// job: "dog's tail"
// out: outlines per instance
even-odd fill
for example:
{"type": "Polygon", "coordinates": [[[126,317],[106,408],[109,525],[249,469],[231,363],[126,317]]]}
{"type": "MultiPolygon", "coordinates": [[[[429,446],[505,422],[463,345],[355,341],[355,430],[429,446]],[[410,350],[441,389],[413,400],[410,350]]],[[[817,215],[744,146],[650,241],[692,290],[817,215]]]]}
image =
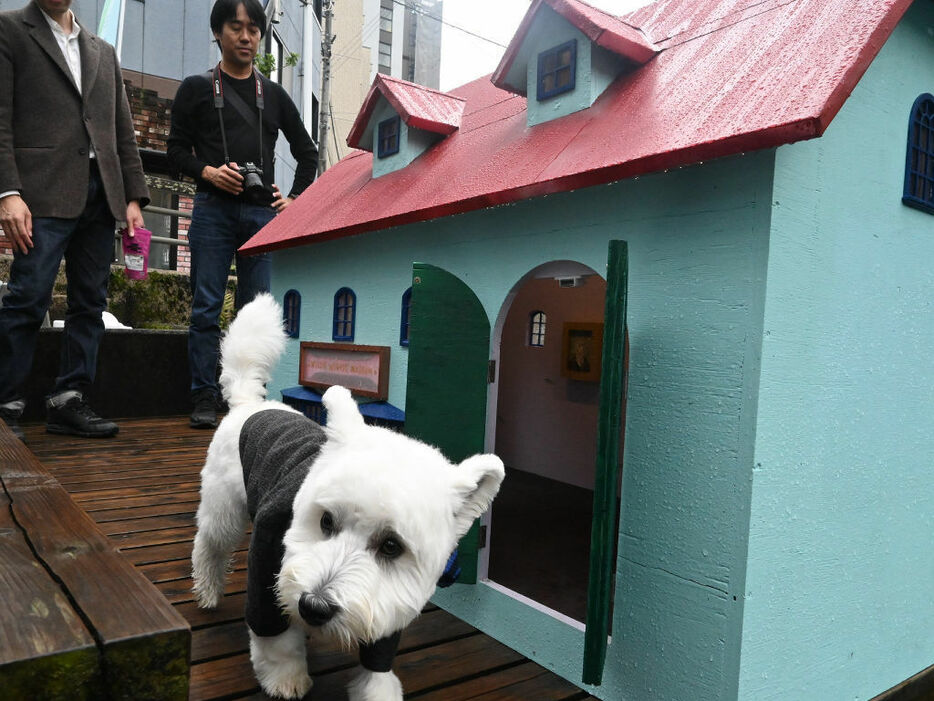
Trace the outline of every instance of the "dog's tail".
{"type": "Polygon", "coordinates": [[[220,381],[223,396],[232,408],[243,404],[262,401],[266,396],[266,383],[271,379],[271,372],[285,348],[286,338],[283,328],[281,307],[269,293],[261,293],[241,309],[231,324],[221,343],[221,358],[222,370],[220,381]]]}

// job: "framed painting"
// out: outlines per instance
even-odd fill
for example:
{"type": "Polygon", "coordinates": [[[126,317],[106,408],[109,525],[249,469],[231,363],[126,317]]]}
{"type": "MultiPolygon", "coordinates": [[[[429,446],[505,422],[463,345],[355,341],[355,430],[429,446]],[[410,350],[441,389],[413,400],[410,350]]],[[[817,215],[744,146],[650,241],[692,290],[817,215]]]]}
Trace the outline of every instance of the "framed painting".
{"type": "Polygon", "coordinates": [[[561,374],[569,379],[595,382],[599,380],[601,367],[603,336],[603,323],[571,322],[564,322],[563,329],[561,363],[561,374]]]}

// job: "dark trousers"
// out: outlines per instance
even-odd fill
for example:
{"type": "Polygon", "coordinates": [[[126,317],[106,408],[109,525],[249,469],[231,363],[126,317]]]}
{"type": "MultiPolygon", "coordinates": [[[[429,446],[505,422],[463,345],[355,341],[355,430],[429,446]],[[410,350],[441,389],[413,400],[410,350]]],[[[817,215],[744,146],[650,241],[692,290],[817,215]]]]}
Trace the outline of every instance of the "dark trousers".
{"type": "Polygon", "coordinates": [[[26,254],[14,252],[8,291],[0,309],[0,405],[22,399],[21,389],[31,370],[38,332],[50,304],[54,282],[63,256],[67,279],[67,306],[59,374],[55,381],[52,396],[68,390],[85,391],[93,381],[96,371],[98,347],[104,330],[102,313],[106,306],[109,274],[114,251],[115,220],[109,209],[98,170],[92,160],[88,192],[84,210],[77,219],[46,218],[38,217],[32,219],[34,247],[26,254]]]}
{"type": "Polygon", "coordinates": [[[218,391],[216,383],[220,332],[219,321],[231,264],[236,259],[237,282],[236,309],[251,301],[257,293],[270,290],[270,261],[268,255],[241,256],[235,251],[275,216],[275,210],[267,206],[255,205],[210,193],[198,192],[195,197],[189,234],[191,257],[190,279],[193,299],[189,333],[189,360],[192,393],[207,389],[218,391]]]}

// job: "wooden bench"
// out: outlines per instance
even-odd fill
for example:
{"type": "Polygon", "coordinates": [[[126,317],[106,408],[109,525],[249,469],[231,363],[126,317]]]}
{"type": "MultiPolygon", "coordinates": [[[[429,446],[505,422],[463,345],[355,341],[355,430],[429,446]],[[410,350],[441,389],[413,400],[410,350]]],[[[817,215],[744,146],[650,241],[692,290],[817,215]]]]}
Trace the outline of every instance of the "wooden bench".
{"type": "Polygon", "coordinates": [[[0,590],[4,599],[0,611],[0,688],[5,698],[52,699],[188,699],[191,630],[162,594],[116,550],[100,529],[26,447],[0,421],[0,590]]]}

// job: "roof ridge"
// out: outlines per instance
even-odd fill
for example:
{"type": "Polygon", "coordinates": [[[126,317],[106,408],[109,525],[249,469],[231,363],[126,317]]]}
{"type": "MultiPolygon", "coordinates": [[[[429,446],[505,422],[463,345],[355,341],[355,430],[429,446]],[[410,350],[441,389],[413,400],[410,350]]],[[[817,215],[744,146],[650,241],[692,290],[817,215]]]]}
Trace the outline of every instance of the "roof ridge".
{"type": "Polygon", "coordinates": [[[466,102],[466,99],[453,94],[426,86],[410,81],[395,77],[385,74],[377,73],[376,77],[384,82],[392,82],[399,83],[419,89],[423,91],[434,93],[448,98],[466,102]]]}

